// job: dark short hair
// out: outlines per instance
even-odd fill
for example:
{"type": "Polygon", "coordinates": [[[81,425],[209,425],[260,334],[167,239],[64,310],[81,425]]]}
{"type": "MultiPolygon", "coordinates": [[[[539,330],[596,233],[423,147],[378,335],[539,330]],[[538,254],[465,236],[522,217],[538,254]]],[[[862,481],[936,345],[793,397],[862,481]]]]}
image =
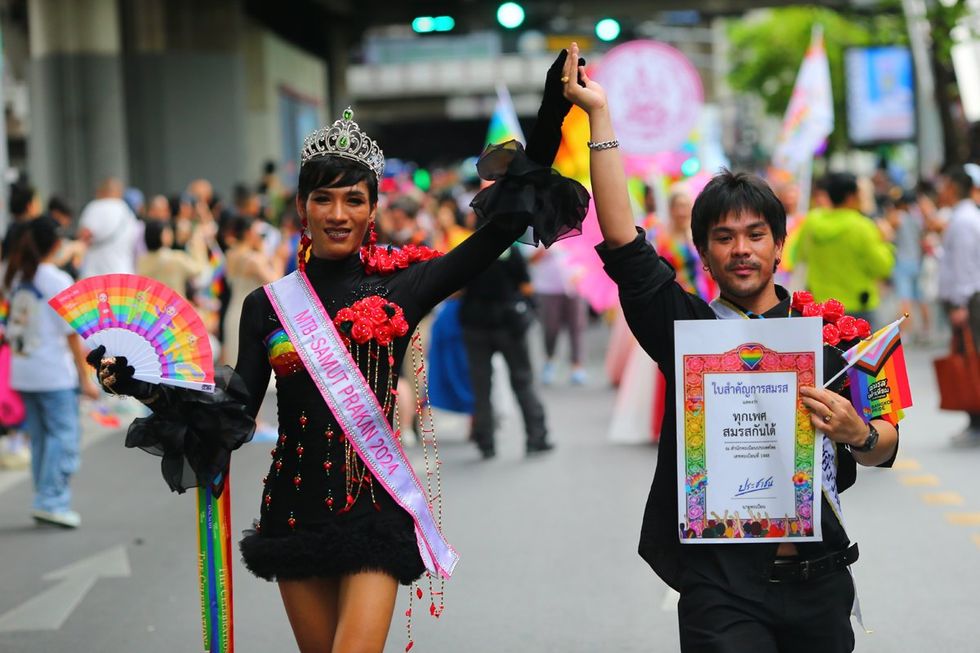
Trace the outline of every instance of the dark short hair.
{"type": "Polygon", "coordinates": [[[16,183],[10,187],[9,203],[9,210],[12,216],[18,216],[24,214],[28,209],[35,196],[35,190],[32,186],[22,183],[16,183]]]}
{"type": "Polygon", "coordinates": [[[63,199],[57,196],[50,197],[48,204],[48,212],[54,212],[56,211],[71,216],[73,215],[73,211],[67,202],[63,199]]]}
{"type": "Polygon", "coordinates": [[[824,184],[829,198],[834,207],[838,207],[844,204],[849,197],[858,193],[858,187],[855,175],[845,172],[832,172],[825,177],[824,184]]]}
{"type": "Polygon", "coordinates": [[[784,241],[786,234],[786,214],[785,209],[769,185],[760,177],[746,173],[734,173],[728,170],[723,170],[710,181],[698,196],[693,205],[691,226],[693,239],[696,247],[702,251],[707,250],[708,230],[724,217],[731,214],[755,213],[762,216],[768,224],[774,239],[778,243],[784,241]]]}
{"type": "Polygon", "coordinates": [[[943,175],[955,188],[957,192],[957,196],[961,199],[969,197],[974,184],[972,178],[962,166],[951,166],[943,171],[943,175]]]}
{"type": "Polygon", "coordinates": [[[227,232],[240,241],[252,227],[256,220],[250,216],[236,214],[222,221],[227,225],[227,232]]]}
{"type": "Polygon", "coordinates": [[[364,165],[354,161],[335,156],[328,155],[315,158],[308,161],[301,166],[297,187],[297,193],[303,203],[315,189],[323,187],[330,188],[342,188],[352,186],[362,181],[367,182],[370,204],[375,205],[378,200],[378,181],[374,172],[364,165]]]}
{"type": "Polygon", "coordinates": [[[163,246],[163,233],[169,226],[168,222],[159,220],[149,220],[145,222],[144,239],[148,251],[157,251],[163,246]]]}

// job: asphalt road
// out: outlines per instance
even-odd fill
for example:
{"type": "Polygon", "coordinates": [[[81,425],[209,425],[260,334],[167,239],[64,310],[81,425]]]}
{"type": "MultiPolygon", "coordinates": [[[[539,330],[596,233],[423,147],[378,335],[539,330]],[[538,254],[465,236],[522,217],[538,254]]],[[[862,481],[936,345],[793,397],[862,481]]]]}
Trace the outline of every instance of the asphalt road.
{"type": "MultiPolygon", "coordinates": [[[[653,446],[611,446],[604,440],[615,395],[602,381],[597,351],[591,387],[556,386],[542,390],[557,451],[544,458],[524,460],[520,423],[507,408],[496,459],[484,464],[464,438],[465,422],[448,419],[439,427],[447,498],[447,536],[463,557],[448,588],[448,608],[440,620],[416,617],[416,651],[480,652],[677,652],[676,600],[636,554],[637,531],[658,451],[653,446]]],[[[123,447],[121,435],[89,426],[82,468],[73,485],[84,526],[73,532],[34,527],[29,514],[31,487],[26,474],[0,471],[0,650],[4,653],[169,653],[201,650],[196,574],[195,508],[192,495],[172,495],[161,480],[156,459],[123,447]]],[[[938,411],[930,360],[936,351],[907,350],[916,404],[903,424],[901,453],[894,471],[861,469],[858,485],[842,497],[849,531],[863,551],[855,572],[869,635],[858,632],[856,650],[865,653],[938,650],[977,651],[976,621],[980,570],[980,449],[958,450],[949,446],[949,436],[966,425],[964,416],[938,411]]],[[[236,649],[242,652],[292,650],[292,638],[275,586],[254,578],[235,561],[236,649]]],[[[234,529],[246,528],[257,513],[261,479],[268,462],[268,444],[250,444],[234,456],[232,476],[234,529]]],[[[403,606],[396,613],[387,651],[405,650],[403,606]]]]}

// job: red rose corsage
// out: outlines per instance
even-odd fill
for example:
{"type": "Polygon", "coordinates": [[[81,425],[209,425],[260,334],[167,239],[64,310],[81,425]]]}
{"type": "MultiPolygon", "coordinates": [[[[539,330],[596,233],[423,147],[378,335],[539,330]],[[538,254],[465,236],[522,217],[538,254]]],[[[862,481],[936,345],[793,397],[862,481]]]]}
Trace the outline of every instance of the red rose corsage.
{"type": "Polygon", "coordinates": [[[334,319],[334,323],[348,347],[352,341],[357,344],[364,344],[374,340],[379,346],[389,346],[395,338],[408,334],[409,325],[400,306],[377,295],[372,295],[338,311],[334,319]]]}
{"type": "Polygon", "coordinates": [[[805,317],[822,317],[825,323],[823,330],[823,339],[825,344],[836,347],[840,342],[871,337],[871,327],[867,320],[852,317],[845,314],[845,305],[836,299],[829,299],[822,303],[815,302],[813,295],[806,291],[797,291],[792,295],[791,308],[805,317]]]}
{"type": "Polygon", "coordinates": [[[398,270],[404,269],[413,263],[430,260],[443,254],[426,246],[406,245],[398,249],[390,247],[381,247],[371,244],[361,248],[361,258],[364,269],[367,274],[390,274],[398,270]]]}

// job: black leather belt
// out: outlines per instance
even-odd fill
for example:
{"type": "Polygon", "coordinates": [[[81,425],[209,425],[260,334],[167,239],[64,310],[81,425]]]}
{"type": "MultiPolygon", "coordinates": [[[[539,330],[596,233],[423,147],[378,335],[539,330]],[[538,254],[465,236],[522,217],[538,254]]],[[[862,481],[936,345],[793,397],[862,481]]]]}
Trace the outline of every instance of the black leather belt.
{"type": "Polygon", "coordinates": [[[777,558],[773,563],[770,574],[769,582],[805,582],[820,578],[845,568],[855,562],[859,556],[858,544],[854,543],[849,548],[842,552],[837,552],[812,560],[806,560],[777,558]]]}

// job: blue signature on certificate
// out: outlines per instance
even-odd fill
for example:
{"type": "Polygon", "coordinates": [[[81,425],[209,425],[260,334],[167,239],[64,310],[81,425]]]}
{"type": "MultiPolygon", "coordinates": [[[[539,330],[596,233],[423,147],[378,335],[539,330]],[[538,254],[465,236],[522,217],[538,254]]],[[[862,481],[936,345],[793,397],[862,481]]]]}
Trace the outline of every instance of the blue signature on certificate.
{"type": "Polygon", "coordinates": [[[761,491],[772,489],[774,485],[774,481],[772,476],[765,478],[761,478],[755,481],[753,481],[748,478],[739,486],[738,491],[734,496],[739,497],[755,493],[761,491]]]}

